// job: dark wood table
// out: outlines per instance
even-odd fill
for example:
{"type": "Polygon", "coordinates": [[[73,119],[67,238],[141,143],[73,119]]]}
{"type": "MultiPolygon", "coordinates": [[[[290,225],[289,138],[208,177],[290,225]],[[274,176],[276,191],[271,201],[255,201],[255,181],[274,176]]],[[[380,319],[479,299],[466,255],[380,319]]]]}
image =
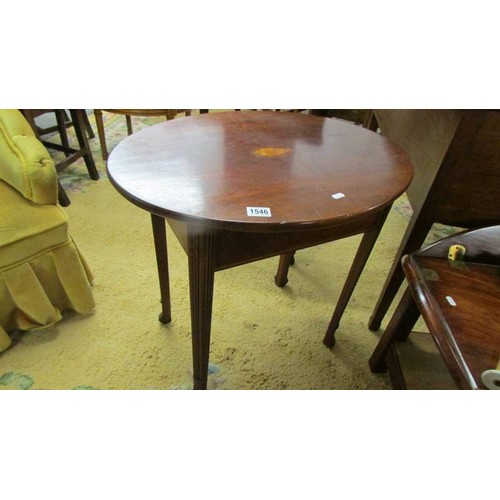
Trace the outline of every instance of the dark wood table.
{"type": "Polygon", "coordinates": [[[500,356],[500,225],[454,235],[403,258],[403,269],[408,282],[408,287],[386,330],[370,359],[370,366],[373,372],[381,372],[388,368],[394,388],[401,389],[406,387],[394,344],[395,340],[405,340],[421,313],[443,359],[458,388],[463,389],[475,389],[484,388],[482,376],[485,371],[497,369],[500,356]]]}
{"type": "Polygon", "coordinates": [[[378,134],[339,120],[301,114],[270,112],[224,112],[182,118],[152,126],[123,140],[110,155],[107,168],[111,182],[126,199],[151,213],[162,301],[161,322],[171,321],[165,218],[188,255],[195,388],[206,388],[209,354],[214,275],[216,271],[274,256],[283,255],[276,280],[279,285],[285,281],[286,268],[293,251],[357,234],[363,236],[332,318],[324,342],[333,347],[335,331],[394,200],[404,192],[411,180],[413,169],[406,153],[378,134]]]}

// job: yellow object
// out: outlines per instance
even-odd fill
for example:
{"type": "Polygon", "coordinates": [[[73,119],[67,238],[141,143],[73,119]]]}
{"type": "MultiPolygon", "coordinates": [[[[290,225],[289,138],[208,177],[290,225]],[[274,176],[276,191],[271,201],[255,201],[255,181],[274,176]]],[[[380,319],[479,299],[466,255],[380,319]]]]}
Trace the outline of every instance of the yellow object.
{"type": "Polygon", "coordinates": [[[466,252],[466,248],[464,246],[460,245],[451,245],[449,248],[448,255],[448,259],[452,261],[461,260],[463,260],[464,257],[466,252]]]}
{"type": "Polygon", "coordinates": [[[95,306],[91,288],[92,275],[85,261],[68,232],[68,220],[65,211],[57,204],[58,194],[57,173],[52,160],[46,149],[36,137],[28,123],[18,110],[0,110],[0,352],[12,344],[7,332],[14,330],[26,330],[50,326],[61,319],[61,311],[71,309],[84,314],[91,312],[95,306]]]}

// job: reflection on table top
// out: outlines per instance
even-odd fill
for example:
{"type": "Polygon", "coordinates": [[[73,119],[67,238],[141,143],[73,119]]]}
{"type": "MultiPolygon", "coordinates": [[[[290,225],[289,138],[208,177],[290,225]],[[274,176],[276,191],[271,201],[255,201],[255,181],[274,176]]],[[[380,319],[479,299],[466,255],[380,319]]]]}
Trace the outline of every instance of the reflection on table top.
{"type": "Polygon", "coordinates": [[[112,152],[108,164],[110,179],[120,192],[133,203],[159,215],[188,222],[199,222],[223,229],[250,231],[283,231],[294,229],[320,227],[387,206],[405,190],[411,179],[413,170],[407,155],[383,136],[340,120],[298,114],[271,112],[228,112],[201,115],[168,121],[145,129],[125,139],[112,152]],[[268,208],[268,213],[249,214],[248,208],[268,208]]]}

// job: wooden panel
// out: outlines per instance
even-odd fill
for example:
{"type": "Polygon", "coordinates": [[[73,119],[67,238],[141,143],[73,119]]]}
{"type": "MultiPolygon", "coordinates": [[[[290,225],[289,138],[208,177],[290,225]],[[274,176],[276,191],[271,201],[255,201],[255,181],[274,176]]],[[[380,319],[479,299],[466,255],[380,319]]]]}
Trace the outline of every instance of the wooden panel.
{"type": "Polygon", "coordinates": [[[497,202],[500,192],[500,112],[493,110],[375,110],[375,115],[382,133],[399,145],[409,154],[415,169],[414,178],[406,193],[415,212],[422,210],[419,217],[423,220],[462,227],[475,227],[500,222],[500,210],[497,202]]]}
{"type": "Polygon", "coordinates": [[[500,113],[496,111],[465,111],[461,121],[427,199],[421,217],[442,223],[462,227],[476,227],[500,222],[500,113]]]}
{"type": "Polygon", "coordinates": [[[461,119],[462,112],[458,110],[373,110],[382,134],[390,139],[406,151],[409,155],[415,170],[413,180],[407,191],[408,198],[414,210],[418,210],[422,205],[447,152],[461,119]]]}

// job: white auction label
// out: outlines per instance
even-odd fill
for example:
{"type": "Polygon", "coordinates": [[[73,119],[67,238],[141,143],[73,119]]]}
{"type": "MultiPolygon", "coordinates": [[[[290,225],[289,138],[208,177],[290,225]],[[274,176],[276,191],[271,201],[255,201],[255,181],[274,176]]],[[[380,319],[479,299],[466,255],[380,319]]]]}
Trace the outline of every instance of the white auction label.
{"type": "Polygon", "coordinates": [[[457,306],[456,301],[452,298],[454,297],[448,296],[446,296],[446,299],[449,304],[454,307],[456,307],[457,306]]]}
{"type": "Polygon", "coordinates": [[[268,207],[247,207],[247,216],[254,217],[271,217],[271,209],[268,207]]]}

